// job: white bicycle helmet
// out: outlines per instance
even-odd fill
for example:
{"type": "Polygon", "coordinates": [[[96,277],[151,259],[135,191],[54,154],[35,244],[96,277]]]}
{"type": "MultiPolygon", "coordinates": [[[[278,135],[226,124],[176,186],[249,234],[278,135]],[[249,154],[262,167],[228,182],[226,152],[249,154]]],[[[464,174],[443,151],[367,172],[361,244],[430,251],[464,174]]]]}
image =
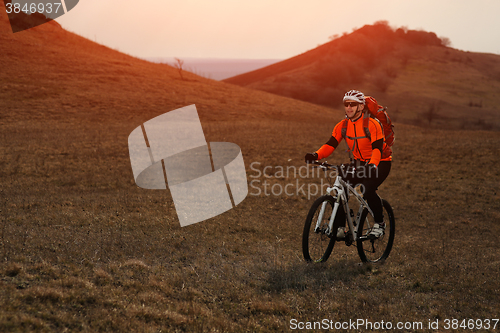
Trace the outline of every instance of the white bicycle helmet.
{"type": "Polygon", "coordinates": [[[360,91],[356,90],[350,90],[345,94],[343,98],[343,102],[345,102],[347,100],[352,100],[357,102],[361,104],[365,104],[365,98],[364,94],[360,91]]]}

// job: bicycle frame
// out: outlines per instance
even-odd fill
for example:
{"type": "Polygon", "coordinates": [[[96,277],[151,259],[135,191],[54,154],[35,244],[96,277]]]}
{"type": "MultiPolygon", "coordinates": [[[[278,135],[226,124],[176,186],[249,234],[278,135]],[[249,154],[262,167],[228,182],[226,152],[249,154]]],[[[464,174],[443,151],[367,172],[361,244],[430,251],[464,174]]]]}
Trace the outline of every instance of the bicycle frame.
{"type": "Polygon", "coordinates": [[[363,197],[359,188],[348,183],[350,178],[346,173],[355,175],[356,167],[349,165],[334,166],[326,162],[310,161],[309,164],[324,170],[329,184],[326,194],[316,199],[309,210],[305,223],[302,239],[302,249],[305,260],[315,262],[325,262],[330,256],[336,242],[343,240],[348,247],[355,243],[359,255],[362,261],[374,263],[382,262],[389,256],[394,240],[395,224],[394,213],[389,203],[385,200],[381,199],[383,215],[387,219],[387,223],[382,234],[378,236],[372,235],[375,220],[373,212],[363,197]],[[341,235],[338,231],[340,227],[346,227],[350,230],[341,235]],[[338,171],[330,176],[327,170],[338,171]],[[356,217],[353,210],[358,210],[356,217]],[[349,199],[351,204],[352,210],[349,206],[349,199]]]}
{"type": "MultiPolygon", "coordinates": [[[[342,204],[345,211],[350,231],[351,231],[353,241],[358,240],[358,229],[360,225],[360,219],[364,209],[367,209],[373,216],[373,213],[368,205],[361,195],[350,185],[343,180],[341,176],[336,176],[333,186],[327,188],[327,193],[336,199],[329,222],[326,234],[331,237],[336,237],[336,235],[332,235],[334,221],[340,204],[342,204]],[[351,216],[348,202],[349,192],[354,195],[360,204],[360,207],[355,219],[351,216]]],[[[326,208],[327,203],[325,200],[322,205],[315,228],[315,232],[319,232],[320,225],[326,208]]]]}

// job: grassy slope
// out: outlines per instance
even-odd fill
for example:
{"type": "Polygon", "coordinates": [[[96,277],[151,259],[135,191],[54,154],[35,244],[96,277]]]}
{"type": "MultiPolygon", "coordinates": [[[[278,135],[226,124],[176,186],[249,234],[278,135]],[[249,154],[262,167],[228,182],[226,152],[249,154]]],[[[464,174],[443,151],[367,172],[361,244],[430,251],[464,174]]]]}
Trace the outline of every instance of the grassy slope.
{"type": "Polygon", "coordinates": [[[380,102],[388,106],[397,121],[408,124],[453,129],[500,129],[499,111],[500,98],[497,93],[500,88],[500,56],[496,55],[465,52],[437,45],[438,41],[432,33],[392,31],[389,27],[380,24],[365,27],[297,56],[255,71],[227,79],[226,82],[329,106],[339,105],[346,87],[354,87],[378,98],[380,102]],[[433,106],[436,114],[429,123],[427,115],[433,106]],[[420,35],[421,43],[409,38],[411,33],[420,35]]]}
{"type": "MultiPolygon", "coordinates": [[[[354,248],[336,245],[332,258],[325,265],[314,266],[303,263],[300,245],[303,220],[313,199],[302,194],[291,196],[258,194],[250,187],[250,195],[235,209],[202,223],[180,229],[169,191],[148,191],[135,187],[128,159],[127,138],[130,131],[148,119],[178,107],[196,103],[208,141],[230,141],[242,147],[249,180],[279,184],[296,183],[296,177],[276,174],[279,168],[267,169],[272,178],[264,178],[249,164],[260,161],[259,172],[266,166],[302,166],[303,155],[328,139],[333,123],[342,117],[339,112],[261,92],[248,90],[186,74],[188,80],[182,81],[176,71],[168,66],[149,64],[108,49],[59,29],[54,23],[12,35],[5,23],[5,18],[0,18],[0,111],[0,258],[0,331],[239,331],[286,331],[290,319],[309,320],[343,320],[366,318],[375,321],[424,321],[436,318],[488,318],[498,315],[500,252],[498,245],[500,200],[497,147],[500,143],[499,132],[432,131],[399,124],[393,171],[379,192],[393,204],[397,218],[397,237],[392,254],[384,266],[361,266],[354,248]]],[[[345,155],[337,151],[330,162],[345,161],[345,155]]],[[[306,187],[320,179],[297,179],[306,187]]]]}

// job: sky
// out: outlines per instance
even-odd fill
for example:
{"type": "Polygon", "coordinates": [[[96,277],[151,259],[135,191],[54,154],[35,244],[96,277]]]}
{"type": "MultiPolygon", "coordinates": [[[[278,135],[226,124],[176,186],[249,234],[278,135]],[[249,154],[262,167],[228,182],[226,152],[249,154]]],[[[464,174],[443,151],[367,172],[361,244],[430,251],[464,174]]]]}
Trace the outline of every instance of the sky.
{"type": "Polygon", "coordinates": [[[77,6],[56,20],[66,29],[91,40],[136,57],[220,58],[247,59],[286,59],[305,52],[329,41],[330,36],[344,33],[381,20],[387,20],[392,27],[404,27],[435,32],[440,37],[450,38],[452,47],[466,51],[500,54],[500,0],[334,0],[115,0],[80,0],[77,6]]]}

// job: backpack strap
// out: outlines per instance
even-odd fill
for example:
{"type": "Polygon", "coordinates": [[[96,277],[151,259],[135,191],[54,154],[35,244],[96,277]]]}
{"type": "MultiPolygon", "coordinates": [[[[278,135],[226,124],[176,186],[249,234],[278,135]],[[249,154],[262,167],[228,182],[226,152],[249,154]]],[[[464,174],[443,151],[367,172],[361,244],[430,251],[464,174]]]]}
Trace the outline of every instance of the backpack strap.
{"type": "Polygon", "coordinates": [[[367,110],[364,111],[363,122],[363,127],[366,137],[371,140],[371,134],[369,128],[369,126],[370,112],[367,110]]]}
{"type": "Polygon", "coordinates": [[[348,124],[348,118],[345,118],[343,121],[341,131],[342,138],[343,138],[347,148],[351,162],[353,161],[353,155],[351,150],[348,145],[346,140],[346,136],[348,124]]]}
{"type": "Polygon", "coordinates": [[[348,118],[345,118],[343,121],[341,131],[342,138],[345,139],[346,135],[347,128],[347,124],[348,118]]]}
{"type": "Polygon", "coordinates": [[[365,136],[351,137],[346,135],[347,131],[348,123],[349,119],[347,118],[343,120],[341,131],[341,134],[346,144],[347,149],[349,153],[350,160],[353,161],[354,157],[352,151],[356,148],[357,144],[357,140],[360,139],[366,138],[371,139],[371,134],[368,127],[369,123],[370,116],[369,115],[366,111],[364,117],[363,122],[363,126],[365,134],[365,136]],[[353,147],[353,149],[351,150],[347,143],[346,138],[348,138],[354,142],[353,147]],[[368,115],[366,118],[367,113],[368,115]]]}

